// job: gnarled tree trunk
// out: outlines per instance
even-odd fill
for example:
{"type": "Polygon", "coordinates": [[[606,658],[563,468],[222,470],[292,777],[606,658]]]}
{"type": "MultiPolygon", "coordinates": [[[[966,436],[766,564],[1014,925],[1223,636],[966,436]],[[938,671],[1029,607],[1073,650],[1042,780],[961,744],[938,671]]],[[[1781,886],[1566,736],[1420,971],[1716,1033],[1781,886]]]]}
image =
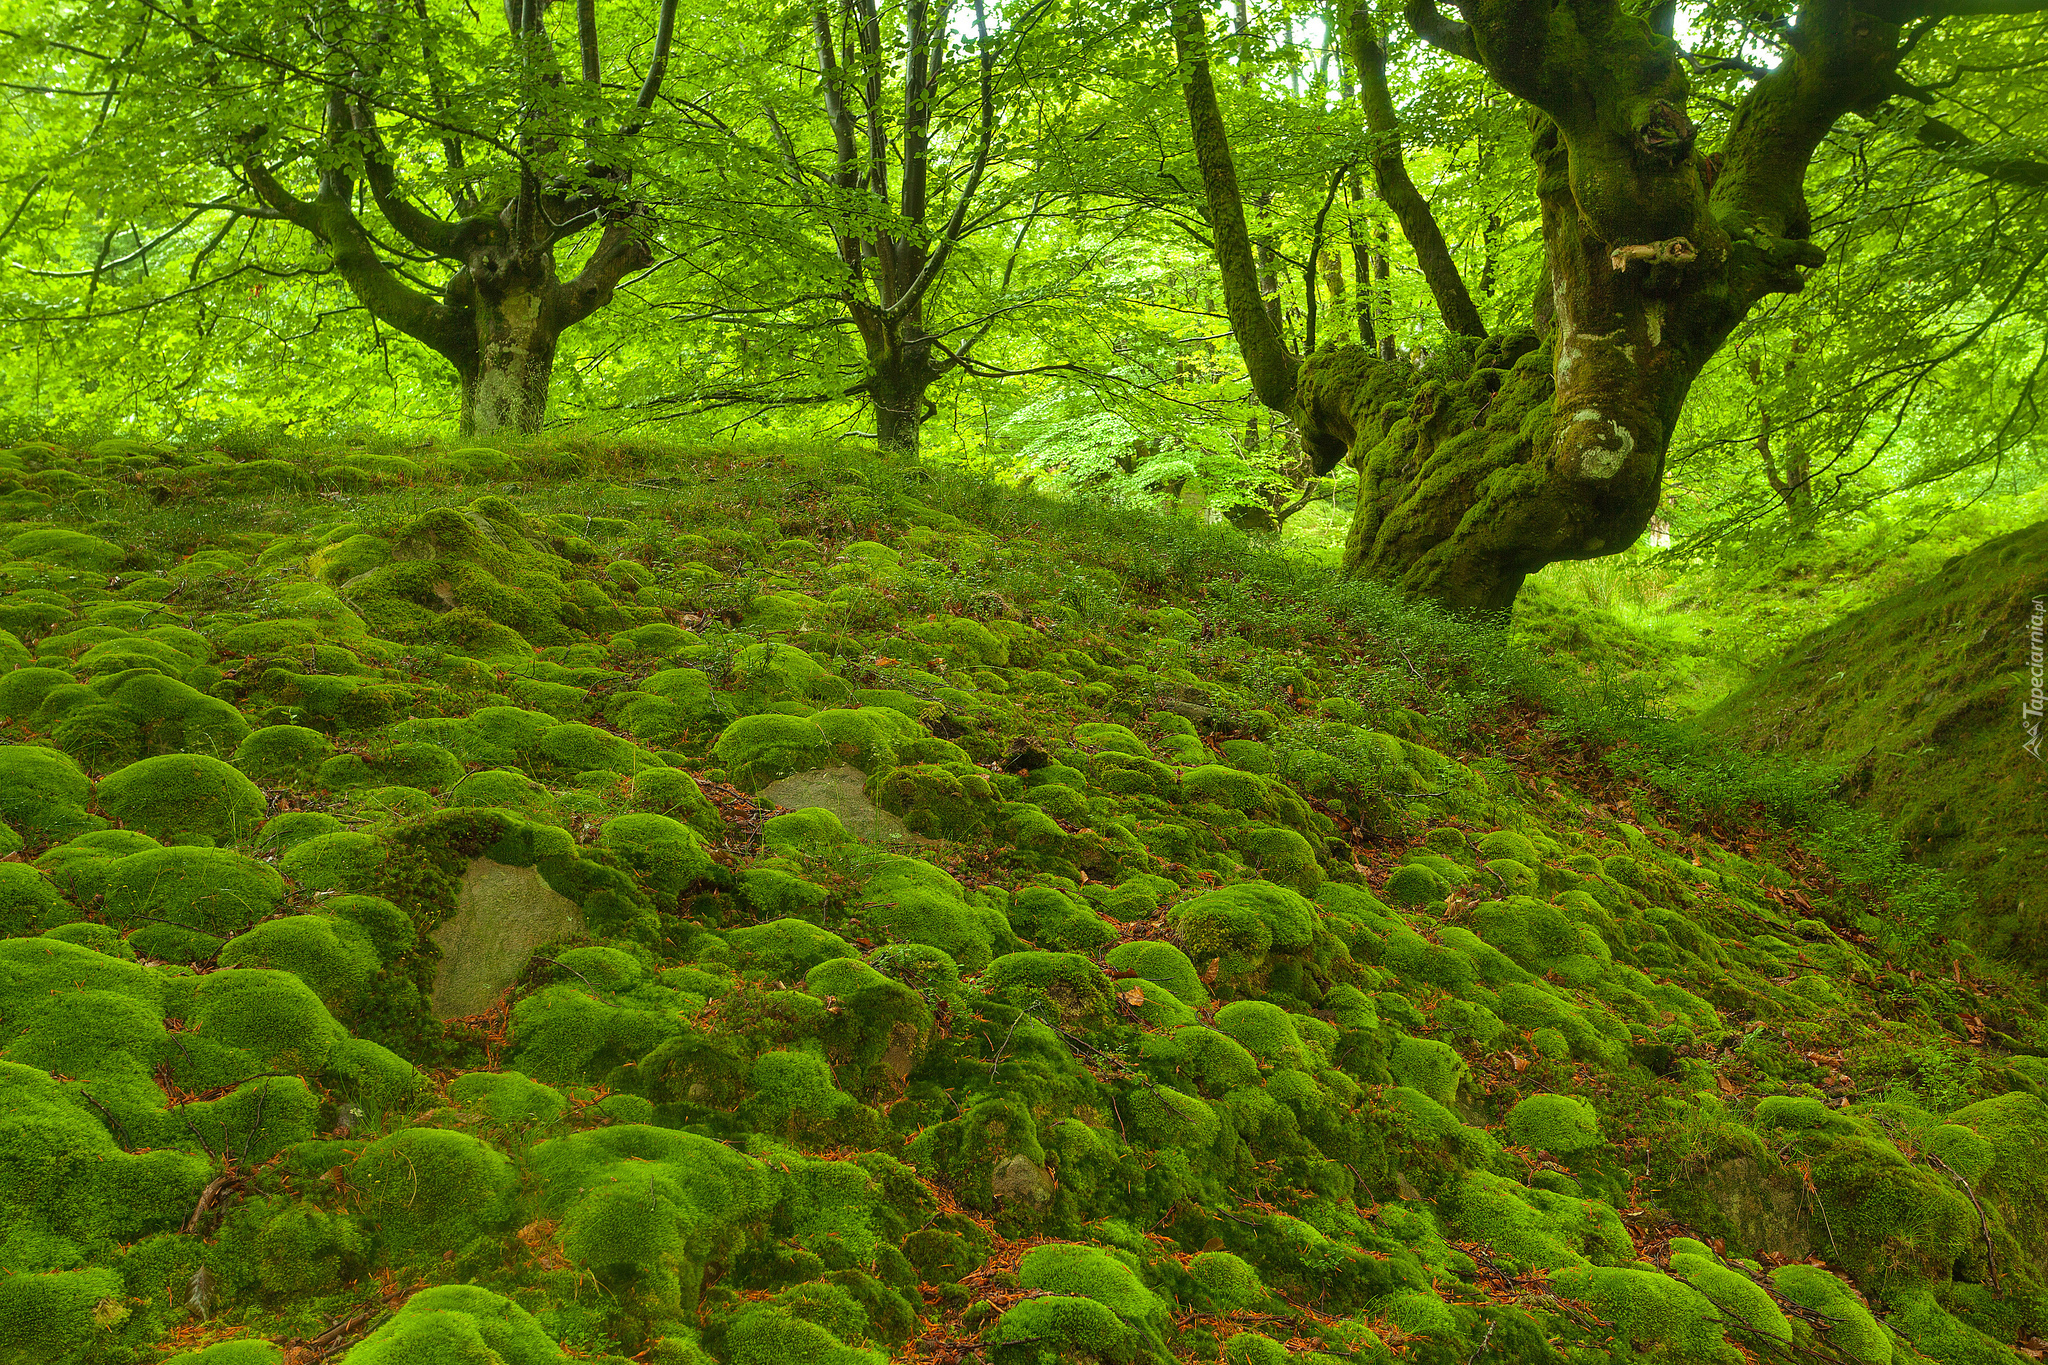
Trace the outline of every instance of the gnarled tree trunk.
{"type": "Polygon", "coordinates": [[[435,345],[457,370],[462,383],[462,435],[481,440],[501,432],[532,433],[539,430],[546,413],[554,359],[561,334],[611,301],[616,280],[652,261],[650,252],[628,219],[610,225],[583,271],[567,282],[558,278],[552,242],[522,244],[514,223],[476,218],[459,226],[450,250],[459,251],[463,266],[444,292],[444,303],[455,315],[448,334],[435,345]]]}
{"type": "MultiPolygon", "coordinates": [[[[376,22],[356,31],[357,18],[343,5],[330,39],[336,66],[324,99],[325,144],[313,196],[303,199],[286,189],[270,168],[252,154],[241,169],[265,210],[317,236],[331,251],[335,270],[374,318],[433,349],[455,369],[461,386],[461,435],[471,439],[538,431],[545,417],[554,358],[561,334],[610,302],[621,280],[652,262],[643,207],[630,197],[628,175],[591,160],[583,166],[580,187],[570,188],[565,177],[542,184],[534,164],[556,149],[557,135],[535,111],[518,117],[510,130],[522,151],[517,192],[489,203],[455,192],[456,221],[442,220],[407,198],[377,124],[373,92],[382,86],[391,35],[376,22]],[[454,269],[438,300],[414,288],[389,263],[357,216],[358,178],[388,225],[415,250],[454,269]],[[556,248],[575,234],[601,225],[602,234],[580,273],[565,282],[558,275],[556,248]]],[[[678,0],[661,0],[651,56],[621,140],[630,140],[645,127],[664,80],[678,0]]],[[[540,5],[513,6],[505,14],[533,81],[544,87],[559,83],[540,5]]],[[[593,9],[580,5],[577,40],[583,85],[593,98],[603,84],[593,9]]],[[[448,169],[460,185],[472,179],[456,129],[444,123],[441,132],[448,169]]],[[[445,91],[433,87],[435,105],[445,107],[445,91]]],[[[584,126],[594,138],[600,121],[592,117],[584,126]]]]}
{"type": "Polygon", "coordinates": [[[559,330],[547,315],[547,290],[555,284],[551,261],[507,261],[508,269],[492,269],[500,263],[481,253],[463,271],[473,332],[472,343],[450,359],[456,364],[462,381],[462,435],[479,440],[503,432],[535,432],[544,418],[559,330]]]}
{"type": "MultiPolygon", "coordinates": [[[[1669,35],[1611,0],[1457,0],[1463,22],[1447,19],[1431,0],[1409,0],[1408,19],[1425,41],[1476,64],[1533,110],[1547,282],[1530,329],[1464,345],[1467,357],[1430,380],[1347,347],[1295,362],[1253,312],[1232,302],[1230,316],[1262,401],[1296,419],[1320,470],[1341,457],[1357,461],[1362,486],[1345,565],[1456,609],[1495,614],[1510,607],[1526,575],[1550,563],[1616,553],[1633,543],[1656,513],[1667,446],[1691,385],[1746,312],[1769,293],[1799,290],[1804,269],[1820,266],[1801,186],[1815,147],[1844,112],[1874,108],[1896,88],[1904,22],[1967,10],[1953,0],[1869,0],[1868,11],[1834,0],[1803,4],[1788,32],[1790,55],[1749,90],[1723,147],[1711,157],[1696,148],[1680,51],[1669,35]]],[[[1227,297],[1247,249],[1226,240],[1243,224],[1220,200],[1236,186],[1200,47],[1199,8],[1184,0],[1174,8],[1192,127],[1205,178],[1227,297]]],[[[2033,0],[1996,0],[2031,10],[2033,0]]]]}

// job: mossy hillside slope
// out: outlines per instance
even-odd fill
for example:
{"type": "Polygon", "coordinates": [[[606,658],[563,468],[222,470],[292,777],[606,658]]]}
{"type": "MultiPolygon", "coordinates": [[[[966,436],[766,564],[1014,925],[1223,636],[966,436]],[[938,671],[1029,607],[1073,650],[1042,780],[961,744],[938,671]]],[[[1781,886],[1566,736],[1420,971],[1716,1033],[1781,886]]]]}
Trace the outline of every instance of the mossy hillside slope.
{"type": "Polygon", "coordinates": [[[1991,947],[2040,966],[2048,963],[2048,901],[2039,874],[2047,863],[2048,750],[2030,750],[2025,706],[2034,681],[2028,665],[2041,629],[2036,604],[2048,599],[2048,522],[1999,537],[1951,560],[1925,581],[1900,590],[1794,643],[1773,666],[1701,719],[1704,727],[1753,747],[1839,765],[1844,793],[1889,820],[1917,859],[1955,873],[1973,910],[1969,931],[1991,947]]]}
{"type": "Polygon", "coordinates": [[[1357,585],[1320,583],[1221,534],[1068,508],[849,454],[623,451],[174,453],[118,442],[0,454],[4,842],[0,955],[0,1361],[266,1365],[288,1360],[996,1361],[2001,1360],[2041,1331],[2048,1269],[2048,1071],[2037,995],[1961,950],[1921,941],[1764,830],[1732,846],[1662,820],[1654,803],[1577,790],[1511,696],[1513,660],[1357,585]],[[442,1022],[430,1010],[442,941],[479,863],[576,905],[582,928],[539,948],[493,1010],[442,1022]],[[827,809],[780,812],[753,794],[817,769],[852,770],[911,838],[863,844],[827,809]]]}

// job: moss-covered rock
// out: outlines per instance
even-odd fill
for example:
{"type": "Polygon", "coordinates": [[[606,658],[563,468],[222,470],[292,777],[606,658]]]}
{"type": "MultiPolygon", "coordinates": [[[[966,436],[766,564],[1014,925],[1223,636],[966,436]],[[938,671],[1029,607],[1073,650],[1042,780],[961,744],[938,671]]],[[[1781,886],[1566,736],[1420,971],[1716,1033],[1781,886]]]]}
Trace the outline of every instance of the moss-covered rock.
{"type": "Polygon", "coordinates": [[[285,881],[270,867],[230,850],[196,847],[155,848],[118,858],[105,870],[103,883],[104,913],[109,921],[135,931],[130,937],[142,951],[179,960],[211,957],[225,939],[245,931],[275,911],[285,898],[285,881]]]}
{"type": "Polygon", "coordinates": [[[684,891],[719,872],[696,829],[663,815],[645,813],[619,816],[604,824],[599,843],[637,876],[659,902],[670,904],[684,891]]]}
{"type": "Polygon", "coordinates": [[[160,839],[197,835],[225,844],[248,841],[267,815],[266,803],[261,790],[237,769],[220,760],[196,754],[175,754],[140,760],[102,779],[95,794],[102,810],[125,826],[141,829],[160,839]]]}
{"type": "MultiPolygon", "coordinates": [[[[134,1365],[224,1330],[203,1365],[273,1365],[384,1288],[429,1284],[345,1353],[360,1361],[840,1362],[977,1350],[995,1365],[1026,1361],[1716,1360],[1768,1355],[1987,1362],[2040,1328],[2048,1264],[2048,1080],[2038,983],[1912,927],[1855,878],[1816,878],[1757,810],[1704,826],[1618,768],[1590,793],[1557,747],[1499,742],[1500,705],[1527,681],[1512,646],[1179,519],[1048,502],[847,448],[744,459],[618,440],[411,460],[360,449],[81,452],[39,443],[0,453],[0,502],[34,555],[0,561],[0,1001],[0,1357],[134,1365]],[[63,564],[56,528],[123,545],[116,579],[63,564]],[[442,506],[456,480],[504,476],[513,494],[442,506]],[[73,521],[103,491],[123,527],[73,521]],[[1634,1242],[1666,1219],[1705,1237],[1634,1242]],[[128,507],[133,477],[165,498],[128,507]]],[[[1491,442],[1486,387],[1546,383],[1552,356],[1500,340],[1493,380],[1421,389],[1446,440],[1491,442]]],[[[1364,436],[1380,469],[1426,418],[1406,409],[1364,436]]]]}
{"type": "Polygon", "coordinates": [[[346,1356],[350,1365],[404,1365],[429,1360],[497,1365],[553,1365],[568,1360],[544,1325],[511,1300],[478,1286],[446,1285],[420,1290],[346,1356]]]}
{"type": "Polygon", "coordinates": [[[232,758],[233,766],[259,785],[304,787],[310,783],[322,764],[332,755],[332,744],[327,736],[316,730],[290,725],[272,725],[255,730],[239,744],[232,758]]]}
{"type": "Polygon", "coordinates": [[[1566,1156],[1599,1145],[1602,1141],[1597,1113],[1589,1103],[1575,1096],[1552,1094],[1538,1094],[1519,1101],[1507,1116],[1507,1131],[1515,1142],[1539,1150],[1566,1156]]]}
{"type": "Polygon", "coordinates": [[[713,744],[712,753],[725,767],[735,784],[746,790],[754,790],[784,776],[828,765],[834,760],[830,743],[817,725],[800,717],[776,714],[747,715],[724,729],[713,744]]]}
{"type": "Polygon", "coordinates": [[[709,1138],[631,1123],[552,1138],[533,1149],[533,1168],[545,1206],[559,1221],[562,1253],[617,1294],[664,1317],[695,1309],[707,1265],[727,1255],[747,1226],[770,1212],[780,1191],[768,1167],[709,1138]]]}
{"type": "Polygon", "coordinates": [[[350,1172],[351,1184],[359,1191],[365,1213],[375,1221],[380,1239],[400,1255],[426,1255],[444,1247],[462,1248],[475,1238],[503,1228],[516,1209],[511,1199],[518,1181],[507,1159],[490,1145],[469,1134],[442,1129],[409,1128],[370,1143],[355,1160],[350,1172]]]}
{"type": "Polygon", "coordinates": [[[1268,882],[1249,882],[1204,893],[1173,908],[1168,916],[1189,956],[1196,965],[1218,964],[1221,972],[1235,979],[1263,969],[1272,950],[1298,952],[1307,948],[1314,937],[1314,906],[1297,892],[1268,882]]]}
{"type": "Polygon", "coordinates": [[[56,750],[38,746],[12,745],[0,747],[0,814],[11,826],[34,837],[64,837],[97,827],[84,809],[93,789],[91,781],[73,760],[56,750]]]}

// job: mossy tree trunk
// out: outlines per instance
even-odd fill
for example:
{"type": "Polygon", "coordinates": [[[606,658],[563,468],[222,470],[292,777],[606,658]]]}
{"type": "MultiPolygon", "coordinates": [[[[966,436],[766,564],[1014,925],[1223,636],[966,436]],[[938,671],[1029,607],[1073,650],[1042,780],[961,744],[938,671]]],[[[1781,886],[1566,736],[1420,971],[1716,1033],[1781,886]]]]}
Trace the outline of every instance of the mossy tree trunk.
{"type": "Polygon", "coordinates": [[[480,440],[501,432],[538,432],[545,416],[555,354],[561,333],[608,302],[617,279],[648,264],[652,257],[630,220],[609,228],[586,268],[570,281],[558,279],[552,247],[517,251],[518,235],[502,223],[482,231],[444,297],[466,329],[443,354],[455,364],[462,381],[462,434],[480,440]]]}
{"type": "MultiPolygon", "coordinates": [[[[1295,419],[1320,468],[1347,454],[1359,464],[1361,492],[1345,565],[1459,610],[1504,612],[1528,574],[1549,563],[1616,553],[1636,541],[1657,509],[1667,445],[1692,383],[1746,312],[1769,293],[1795,291],[1825,256],[1813,242],[1802,185],[1812,155],[1835,121],[1852,110],[1873,110],[1898,89],[1907,24],[1954,14],[2044,8],[2034,0],[1865,0],[1865,9],[1830,0],[1802,4],[1788,27],[1789,56],[1752,86],[1714,156],[1697,149],[1681,55],[1662,20],[1624,11],[1617,0],[1459,0],[1454,21],[1428,0],[1409,0],[1407,19],[1426,42],[1479,66],[1531,109],[1547,278],[1530,329],[1471,343],[1431,380],[1347,348],[1296,362],[1257,318],[1234,306],[1228,311],[1262,401],[1295,419]]],[[[1182,0],[1174,11],[1195,146],[1203,164],[1225,293],[1242,270],[1223,193],[1234,193],[1234,172],[1201,59],[1199,8],[1182,0]]]]}
{"type": "Polygon", "coordinates": [[[856,305],[851,309],[864,344],[869,366],[866,390],[874,412],[877,444],[885,449],[913,456],[919,453],[921,427],[935,407],[927,395],[930,386],[945,374],[947,368],[936,354],[931,340],[924,335],[920,309],[893,320],[882,310],[856,305]]]}

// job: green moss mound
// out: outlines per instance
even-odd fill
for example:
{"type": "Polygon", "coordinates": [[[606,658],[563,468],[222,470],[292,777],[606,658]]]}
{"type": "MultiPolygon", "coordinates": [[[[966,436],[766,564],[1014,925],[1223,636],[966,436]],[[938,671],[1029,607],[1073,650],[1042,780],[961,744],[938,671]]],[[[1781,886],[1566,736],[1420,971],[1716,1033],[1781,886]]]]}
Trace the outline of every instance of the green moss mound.
{"type": "Polygon", "coordinates": [[[161,839],[195,834],[222,843],[246,842],[266,815],[263,793],[248,778],[226,763],[199,754],[171,754],[142,760],[111,774],[99,784],[96,794],[102,809],[125,826],[141,829],[161,839]]]}
{"type": "Polygon", "coordinates": [[[2048,854],[2048,835],[2034,816],[2048,796],[2039,729],[2028,729],[2024,658],[2048,546],[2048,522],[1999,537],[1948,563],[1938,573],[1837,621],[1791,646],[1778,662],[1700,719],[1703,727],[1751,746],[1819,760],[1841,769],[1840,788],[1896,828],[1916,858],[1953,872],[1967,890],[1970,931],[1992,949],[2048,964],[2048,905],[2029,888],[2048,854]]]}

